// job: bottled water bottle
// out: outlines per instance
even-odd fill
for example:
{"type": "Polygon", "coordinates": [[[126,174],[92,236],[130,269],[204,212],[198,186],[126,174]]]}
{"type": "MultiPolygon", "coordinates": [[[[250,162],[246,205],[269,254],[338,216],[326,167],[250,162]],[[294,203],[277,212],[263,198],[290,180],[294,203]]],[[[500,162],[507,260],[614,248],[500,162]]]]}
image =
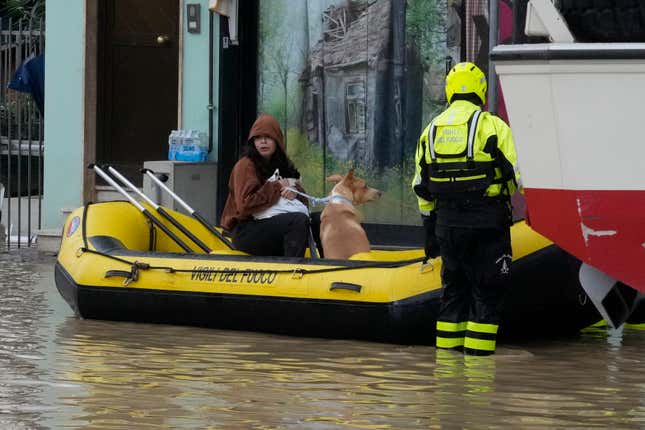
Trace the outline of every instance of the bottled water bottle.
{"type": "Polygon", "coordinates": [[[190,156],[190,152],[192,152],[192,148],[193,144],[192,139],[188,130],[181,130],[181,143],[179,147],[179,151],[178,151],[176,156],[176,160],[181,161],[192,161],[190,156]]]}
{"type": "Polygon", "coordinates": [[[180,143],[180,130],[172,130],[169,136],[168,141],[169,146],[168,151],[168,160],[175,160],[176,156],[180,143]]]}
{"type": "Polygon", "coordinates": [[[198,140],[199,140],[200,156],[200,160],[198,161],[207,161],[208,155],[208,143],[207,134],[203,132],[197,132],[198,140]]]}

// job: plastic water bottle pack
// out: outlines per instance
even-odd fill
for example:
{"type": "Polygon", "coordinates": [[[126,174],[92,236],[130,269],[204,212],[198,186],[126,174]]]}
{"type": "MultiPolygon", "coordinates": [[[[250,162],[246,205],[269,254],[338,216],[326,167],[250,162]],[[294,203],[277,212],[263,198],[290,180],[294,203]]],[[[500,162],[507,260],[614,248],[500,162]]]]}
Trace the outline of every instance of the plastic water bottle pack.
{"type": "Polygon", "coordinates": [[[168,160],[186,161],[199,162],[206,161],[208,156],[208,145],[205,133],[201,133],[197,130],[180,130],[172,130],[169,136],[168,143],[169,143],[168,160]]]}

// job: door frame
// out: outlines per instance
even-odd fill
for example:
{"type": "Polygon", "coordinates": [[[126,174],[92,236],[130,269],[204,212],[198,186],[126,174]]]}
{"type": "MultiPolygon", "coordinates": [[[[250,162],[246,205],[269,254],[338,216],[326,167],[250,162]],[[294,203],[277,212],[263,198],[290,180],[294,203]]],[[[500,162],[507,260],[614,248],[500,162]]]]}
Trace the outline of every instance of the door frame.
{"type": "Polygon", "coordinates": [[[84,107],[83,153],[82,160],[83,164],[82,195],[83,205],[96,200],[96,177],[93,171],[85,167],[96,161],[97,123],[98,66],[98,34],[99,30],[98,19],[98,0],[85,0],[85,62],[84,107]]]}
{"type": "MultiPolygon", "coordinates": [[[[101,29],[99,18],[100,9],[98,0],[85,0],[85,47],[84,104],[83,112],[84,116],[82,159],[84,173],[82,179],[82,200],[84,205],[97,199],[96,176],[94,170],[84,168],[96,161],[98,134],[97,122],[99,84],[98,80],[100,48],[98,42],[101,29]]],[[[178,42],[178,47],[177,124],[181,129],[182,109],[183,66],[184,16],[183,0],[176,0],[179,9],[178,42]]]]}
{"type": "Polygon", "coordinates": [[[217,157],[218,161],[217,208],[217,224],[218,224],[228,193],[228,180],[233,167],[238,160],[250,128],[257,116],[257,82],[258,60],[259,0],[239,0],[238,21],[238,45],[228,44],[228,18],[220,17],[219,28],[219,82],[218,137],[217,157]]]}

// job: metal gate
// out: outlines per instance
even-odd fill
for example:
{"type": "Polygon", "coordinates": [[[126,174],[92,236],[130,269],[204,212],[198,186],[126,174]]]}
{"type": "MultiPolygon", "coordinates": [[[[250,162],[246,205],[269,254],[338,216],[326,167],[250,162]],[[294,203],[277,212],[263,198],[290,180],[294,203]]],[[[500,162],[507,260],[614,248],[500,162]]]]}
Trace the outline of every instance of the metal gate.
{"type": "Polygon", "coordinates": [[[0,203],[0,247],[7,249],[34,246],[36,239],[36,233],[41,227],[41,215],[43,183],[43,148],[44,118],[30,93],[18,91],[7,87],[11,82],[15,83],[16,73],[21,66],[43,54],[45,45],[44,20],[0,18],[0,203]]]}

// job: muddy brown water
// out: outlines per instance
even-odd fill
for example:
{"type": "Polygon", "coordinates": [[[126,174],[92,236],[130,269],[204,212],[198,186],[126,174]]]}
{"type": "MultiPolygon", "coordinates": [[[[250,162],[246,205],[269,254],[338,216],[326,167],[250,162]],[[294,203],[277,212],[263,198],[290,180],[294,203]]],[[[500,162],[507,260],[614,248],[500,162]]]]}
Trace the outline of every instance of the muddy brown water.
{"type": "Polygon", "coordinates": [[[534,429],[645,428],[645,331],[634,329],[591,329],[574,338],[500,345],[497,356],[468,359],[456,353],[445,353],[426,346],[406,346],[353,341],[312,339],[175,326],[122,323],[77,319],[55,289],[52,257],[26,258],[13,254],[0,254],[0,429],[416,429],[491,428],[534,429]]]}

